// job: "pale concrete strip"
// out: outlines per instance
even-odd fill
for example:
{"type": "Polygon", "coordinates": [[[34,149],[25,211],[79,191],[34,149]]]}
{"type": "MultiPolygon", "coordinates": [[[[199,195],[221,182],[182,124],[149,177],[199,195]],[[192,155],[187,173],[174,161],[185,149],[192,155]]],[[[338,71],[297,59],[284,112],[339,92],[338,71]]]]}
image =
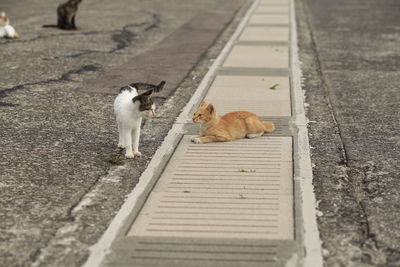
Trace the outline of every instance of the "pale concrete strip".
{"type": "Polygon", "coordinates": [[[219,76],[220,75],[225,75],[246,76],[269,76],[284,77],[288,77],[290,71],[286,68],[267,68],[237,67],[221,67],[218,71],[219,76]]]}
{"type": "Polygon", "coordinates": [[[302,266],[310,266],[323,267],[321,243],[317,223],[316,211],[317,207],[312,180],[313,178],[307,127],[307,121],[304,106],[304,96],[301,85],[302,81],[301,62],[299,61],[297,41],[296,20],[295,15],[294,0],[290,0],[291,12],[290,20],[292,29],[291,34],[291,59],[293,100],[294,122],[298,130],[297,134],[294,138],[294,164],[295,194],[295,201],[300,204],[296,212],[296,220],[300,222],[296,226],[297,239],[300,241],[305,250],[302,261],[302,266]]]}
{"type": "Polygon", "coordinates": [[[249,21],[249,23],[250,25],[255,24],[267,24],[271,25],[278,24],[283,24],[288,25],[289,23],[289,19],[287,14],[260,14],[254,13],[256,14],[253,14],[249,21]]]}
{"type": "Polygon", "coordinates": [[[275,23],[271,24],[259,23],[251,23],[253,24],[248,24],[248,26],[261,27],[287,27],[290,25],[288,24],[281,24],[275,23]]]}
{"type": "Polygon", "coordinates": [[[292,164],[291,160],[292,148],[291,137],[263,137],[246,140],[238,140],[227,143],[214,143],[199,145],[190,142],[191,136],[184,136],[169,163],[129,232],[128,236],[161,236],[217,238],[293,239],[293,211],[292,164]],[[201,220],[197,215],[202,215],[201,220]]]}
{"type": "Polygon", "coordinates": [[[261,0],[259,4],[259,6],[260,6],[269,5],[267,6],[276,5],[289,5],[289,1],[287,0],[261,0]]]}
{"type": "Polygon", "coordinates": [[[261,26],[263,27],[253,26],[247,26],[244,30],[239,38],[239,41],[276,41],[285,42],[289,41],[289,27],[275,27],[271,26],[269,27],[261,26]]]}
{"type": "Polygon", "coordinates": [[[246,46],[246,45],[251,46],[289,46],[289,42],[285,41],[237,41],[236,43],[237,45],[246,46]]]}
{"type": "Polygon", "coordinates": [[[286,5],[260,5],[256,8],[255,13],[263,12],[274,13],[284,13],[288,14],[289,12],[289,7],[286,5]]]}
{"type": "Polygon", "coordinates": [[[235,45],[225,61],[222,67],[242,67],[263,68],[267,67],[274,68],[288,68],[288,47],[278,46],[249,46],[235,45]]]}
{"type": "Polygon", "coordinates": [[[218,113],[222,115],[228,112],[239,110],[246,110],[254,113],[260,116],[291,116],[290,92],[289,77],[246,76],[238,76],[218,75],[212,84],[204,100],[214,104],[218,113]],[[276,89],[269,89],[275,85],[276,89]]]}

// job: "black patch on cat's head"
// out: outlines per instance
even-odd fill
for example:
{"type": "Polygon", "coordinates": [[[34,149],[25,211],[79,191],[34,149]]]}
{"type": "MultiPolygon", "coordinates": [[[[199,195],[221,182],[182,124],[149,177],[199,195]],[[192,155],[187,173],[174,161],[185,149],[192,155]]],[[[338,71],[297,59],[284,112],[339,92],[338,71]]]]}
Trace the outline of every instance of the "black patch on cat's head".
{"type": "Polygon", "coordinates": [[[139,109],[140,111],[151,110],[154,103],[152,99],[151,100],[152,90],[150,90],[136,96],[131,100],[135,103],[137,101],[141,102],[140,103],[139,109]]]}
{"type": "Polygon", "coordinates": [[[130,92],[134,89],[130,86],[124,86],[120,88],[120,92],[121,92],[126,90],[130,92]]]}

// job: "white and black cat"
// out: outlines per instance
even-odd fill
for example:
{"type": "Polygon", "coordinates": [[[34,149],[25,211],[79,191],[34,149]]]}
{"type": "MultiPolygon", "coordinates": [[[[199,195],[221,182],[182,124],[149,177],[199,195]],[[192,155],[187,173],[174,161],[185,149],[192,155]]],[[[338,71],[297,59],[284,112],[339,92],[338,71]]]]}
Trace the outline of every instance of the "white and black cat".
{"type": "Polygon", "coordinates": [[[140,129],[143,116],[144,117],[153,117],[155,114],[155,106],[151,97],[152,97],[153,92],[158,92],[163,89],[165,82],[163,81],[158,85],[143,83],[133,83],[127,86],[121,88],[119,93],[114,102],[114,110],[118,126],[119,137],[118,148],[126,148],[125,157],[128,158],[134,158],[134,156],[140,156],[141,154],[138,149],[139,145],[140,129]],[[138,94],[138,90],[143,90],[141,89],[148,90],[141,94],[138,94]]]}

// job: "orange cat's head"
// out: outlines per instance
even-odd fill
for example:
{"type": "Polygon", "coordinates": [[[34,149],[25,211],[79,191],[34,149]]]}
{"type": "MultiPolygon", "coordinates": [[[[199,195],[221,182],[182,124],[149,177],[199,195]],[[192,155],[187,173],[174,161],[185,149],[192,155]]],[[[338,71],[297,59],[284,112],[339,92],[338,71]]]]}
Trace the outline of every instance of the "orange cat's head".
{"type": "Polygon", "coordinates": [[[200,106],[199,107],[194,114],[192,118],[193,122],[202,123],[207,123],[213,120],[216,116],[216,112],[214,106],[205,102],[201,102],[200,106]]]}

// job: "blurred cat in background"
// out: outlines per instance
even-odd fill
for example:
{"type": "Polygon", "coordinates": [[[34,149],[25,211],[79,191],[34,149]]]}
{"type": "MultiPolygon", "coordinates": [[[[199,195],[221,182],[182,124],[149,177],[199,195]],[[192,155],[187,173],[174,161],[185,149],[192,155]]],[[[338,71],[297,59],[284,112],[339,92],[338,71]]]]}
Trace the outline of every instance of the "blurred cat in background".
{"type": "Polygon", "coordinates": [[[15,38],[19,38],[19,35],[15,30],[10,24],[10,21],[5,12],[0,12],[0,37],[10,38],[14,39],[15,38]]]}

